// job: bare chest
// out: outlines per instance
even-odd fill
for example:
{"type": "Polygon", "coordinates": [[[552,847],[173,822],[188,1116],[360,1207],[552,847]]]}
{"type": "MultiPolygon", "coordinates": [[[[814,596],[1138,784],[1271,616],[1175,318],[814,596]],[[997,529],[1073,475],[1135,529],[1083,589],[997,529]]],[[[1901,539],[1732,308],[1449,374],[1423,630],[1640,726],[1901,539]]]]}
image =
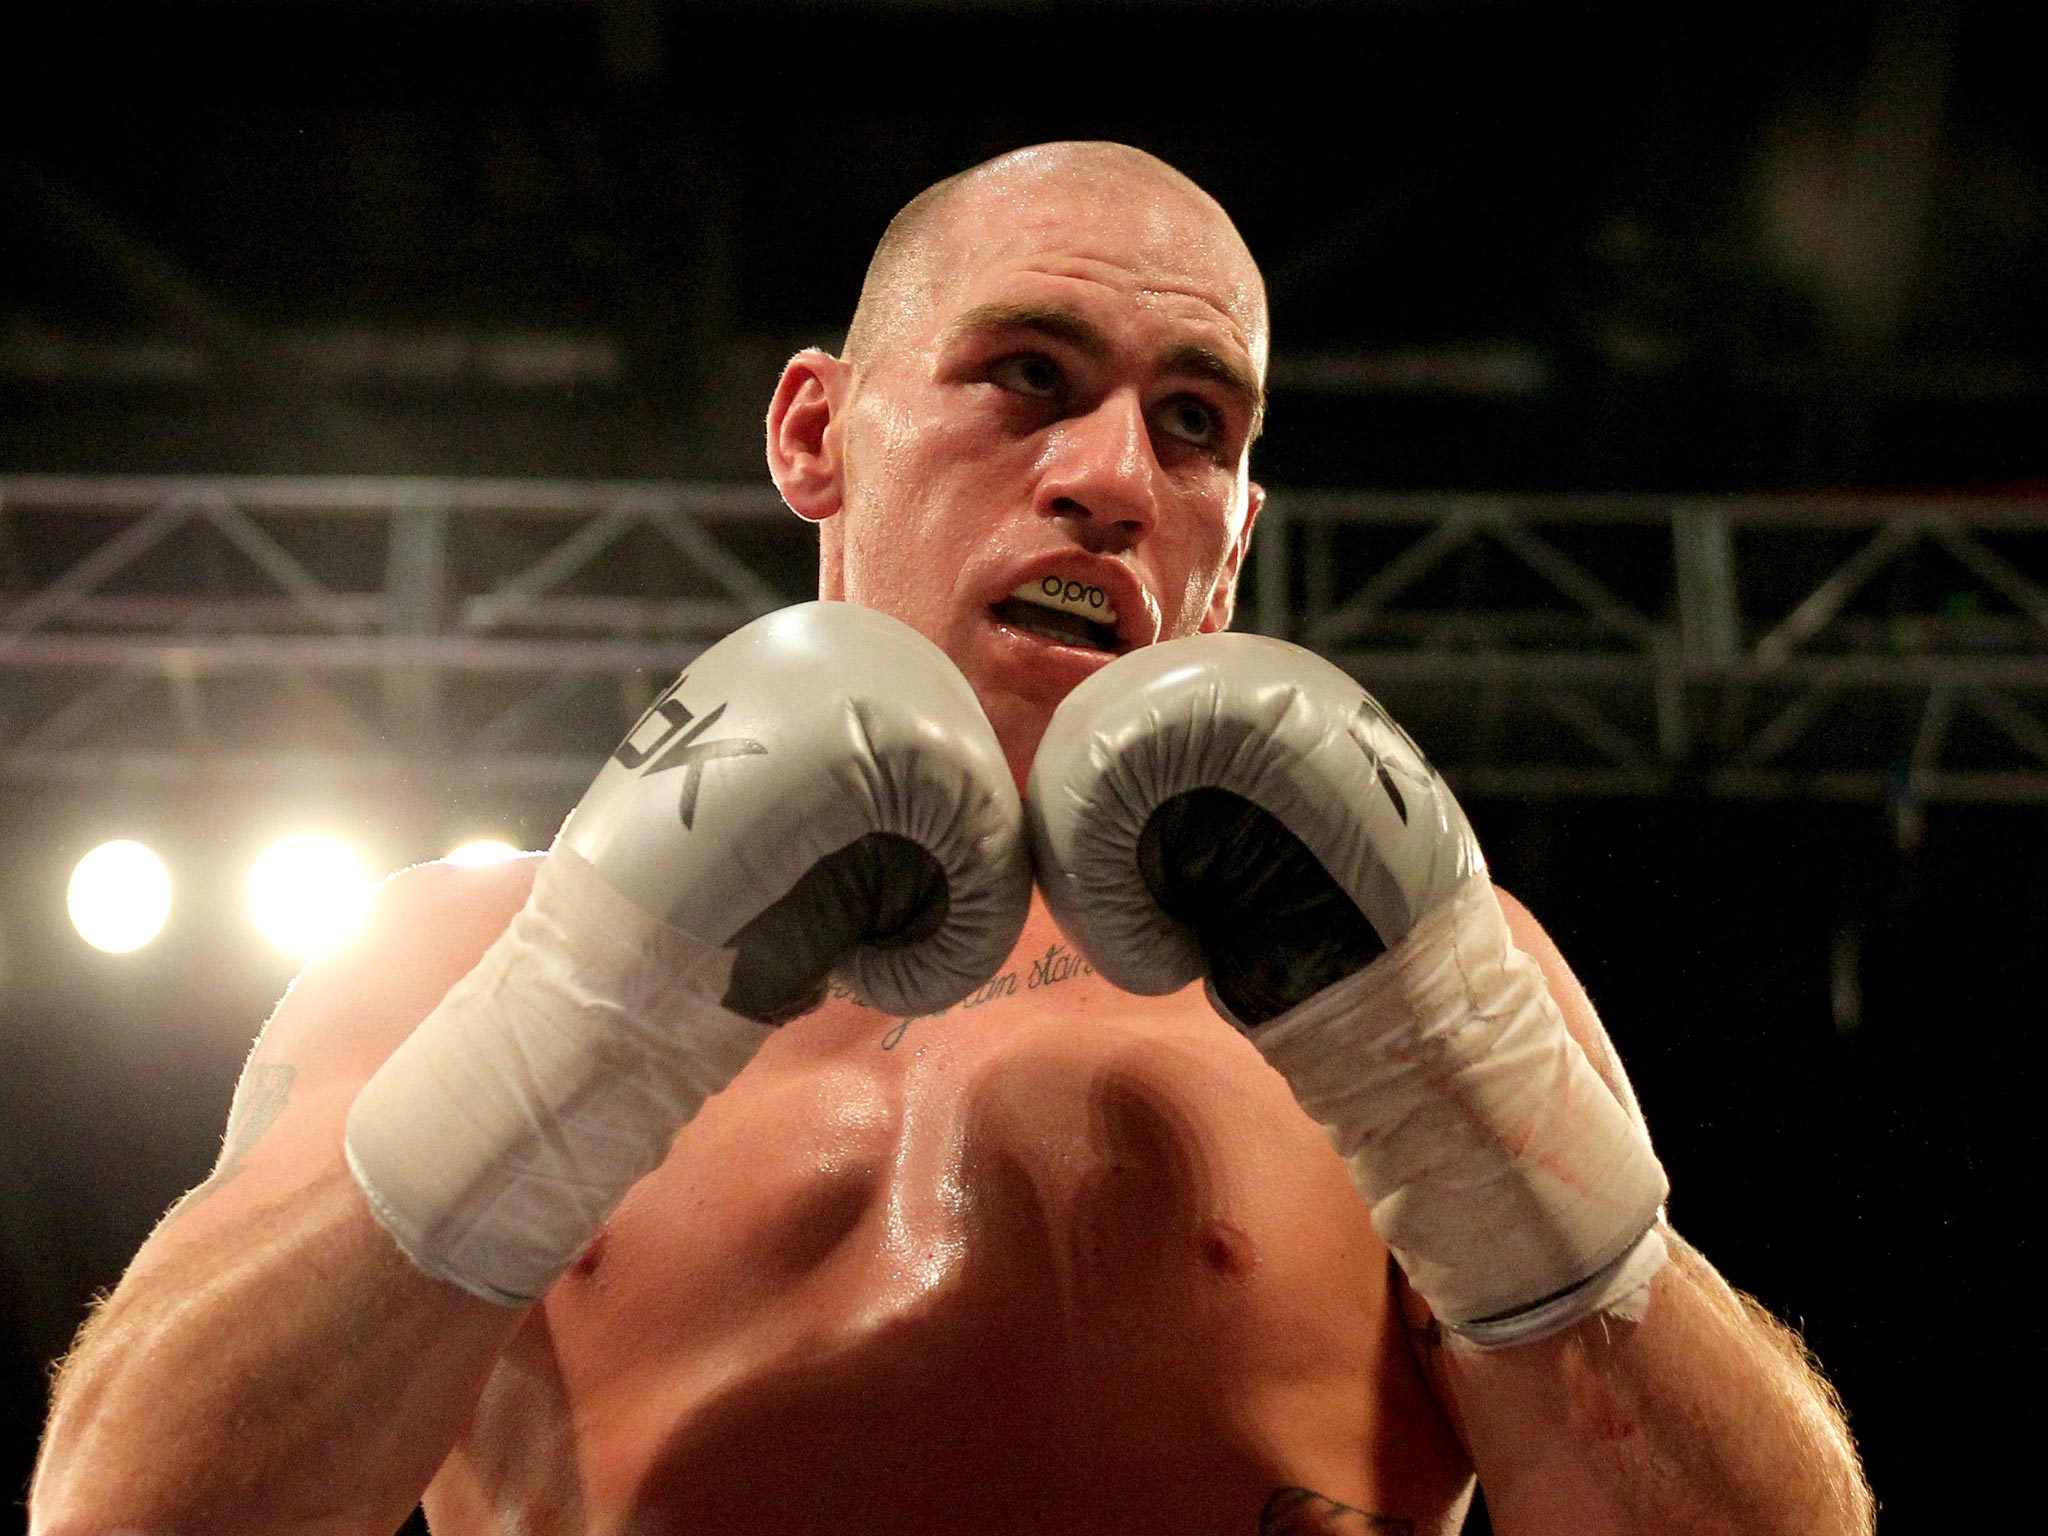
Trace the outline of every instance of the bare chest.
{"type": "Polygon", "coordinates": [[[1386,1255],[1328,1145],[1257,1055],[1193,994],[1144,1000],[1112,992],[1053,945],[947,1014],[905,1024],[841,999],[789,1029],[679,1137],[669,1162],[633,1192],[517,1344],[484,1404],[469,1454],[488,1459],[491,1439],[545,1431],[547,1458],[525,1446],[526,1507],[573,1484],[583,1514],[560,1529],[764,1529],[763,1510],[789,1508],[781,1529],[1258,1531],[1258,1512],[1279,1489],[1304,1486],[1340,1504],[1447,1508],[1464,1482],[1455,1452],[1400,1339],[1387,1291],[1386,1255]],[[932,1511],[918,1522],[876,1521],[908,1497],[932,1511]]]}

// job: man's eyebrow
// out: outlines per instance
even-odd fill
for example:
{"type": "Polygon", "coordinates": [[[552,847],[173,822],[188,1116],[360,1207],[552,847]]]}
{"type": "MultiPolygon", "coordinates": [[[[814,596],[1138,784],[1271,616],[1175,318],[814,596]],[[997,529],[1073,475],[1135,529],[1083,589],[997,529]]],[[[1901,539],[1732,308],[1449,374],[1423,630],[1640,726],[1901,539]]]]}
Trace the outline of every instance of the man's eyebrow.
{"type": "Polygon", "coordinates": [[[972,335],[1007,330],[1033,331],[1071,344],[1083,351],[1099,357],[1109,351],[1109,341],[1097,326],[1077,313],[1058,306],[994,300],[975,305],[954,319],[939,339],[942,349],[972,335]]]}
{"type": "Polygon", "coordinates": [[[1167,371],[1187,374],[1206,379],[1238,397],[1250,416],[1249,437],[1256,439],[1262,428],[1266,404],[1263,390],[1252,376],[1235,362],[1209,348],[1194,343],[1173,348],[1164,360],[1167,371]]]}
{"type": "MultiPolygon", "coordinates": [[[[1067,343],[1093,357],[1105,356],[1111,348],[1106,335],[1087,318],[1061,306],[995,300],[973,306],[956,317],[940,336],[942,350],[970,336],[1008,330],[1032,332],[1067,343]]],[[[1264,392],[1254,377],[1238,363],[1208,347],[1190,342],[1170,349],[1161,360],[1164,371],[1204,378],[1238,397],[1251,417],[1251,437],[1256,437],[1262,425],[1265,406],[1264,392]]]]}

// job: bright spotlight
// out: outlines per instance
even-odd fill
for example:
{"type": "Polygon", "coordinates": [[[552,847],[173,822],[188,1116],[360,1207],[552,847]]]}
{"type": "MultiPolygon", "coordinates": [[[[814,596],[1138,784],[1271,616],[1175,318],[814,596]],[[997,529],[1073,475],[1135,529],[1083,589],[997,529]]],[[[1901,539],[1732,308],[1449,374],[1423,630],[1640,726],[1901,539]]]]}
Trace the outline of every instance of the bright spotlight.
{"type": "Polygon", "coordinates": [[[87,943],[106,953],[126,953],[144,946],[159,934],[168,916],[171,892],[168,871],[159,857],[142,843],[125,839],[105,842],[82,857],[71,874],[67,896],[69,914],[76,930],[87,943]]]}
{"type": "Polygon", "coordinates": [[[445,862],[461,866],[476,866],[494,864],[520,857],[522,851],[507,843],[493,839],[478,839],[466,842],[452,850],[446,857],[445,862]]]}
{"type": "Polygon", "coordinates": [[[279,841],[261,855],[251,871],[248,888],[251,911],[264,934],[281,947],[301,956],[316,955],[336,946],[355,930],[367,911],[370,883],[366,869],[353,853],[333,839],[302,834],[279,841]]]}

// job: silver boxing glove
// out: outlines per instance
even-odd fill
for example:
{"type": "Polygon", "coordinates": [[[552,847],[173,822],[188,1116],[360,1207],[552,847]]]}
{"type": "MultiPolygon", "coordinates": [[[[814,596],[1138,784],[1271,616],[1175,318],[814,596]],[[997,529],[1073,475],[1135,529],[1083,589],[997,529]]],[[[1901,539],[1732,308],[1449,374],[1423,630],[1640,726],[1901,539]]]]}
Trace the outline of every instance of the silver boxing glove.
{"type": "Polygon", "coordinates": [[[545,1294],[635,1182],[663,1163],[675,1134],[744,1069],[776,1025],[818,1004],[833,973],[874,1006],[906,1016],[940,1010],[980,986],[1010,954],[1028,911],[1031,885],[1018,796],[1003,754],[970,686],[938,648],[903,624],[865,608],[820,601],[765,616],[709,649],[633,728],[563,827],[512,924],[362,1088],[348,1115],[345,1157],[378,1221],[419,1268],[493,1302],[521,1306],[545,1294]]]}
{"type": "Polygon", "coordinates": [[[831,972],[881,1011],[906,1016],[937,1012],[981,986],[1005,960],[1029,910],[1030,872],[1017,795],[999,743],[966,679],[930,640],[888,615],[846,603],[810,602],[750,623],[707,651],[643,716],[597,777],[556,838],[639,908],[671,926],[734,952],[733,976],[722,1005],[749,1018],[778,1022],[815,1006],[831,972]]]}
{"type": "Polygon", "coordinates": [[[1658,1225],[1667,1182],[1642,1125],[1590,1065],[1534,959],[1516,947],[1465,815],[1413,743],[1353,679],[1314,654],[1268,638],[1222,634],[1164,643],[1117,659],[1077,687],[1054,713],[1035,760],[1025,800],[1040,882],[1062,930],[1105,977],[1133,992],[1164,993],[1203,977],[1218,1008],[1287,1080],[1303,1110],[1327,1129],[1383,1240],[1455,1339],[1484,1348],[1523,1344],[1600,1310],[1637,1317],[1667,1253],[1658,1225]]]}

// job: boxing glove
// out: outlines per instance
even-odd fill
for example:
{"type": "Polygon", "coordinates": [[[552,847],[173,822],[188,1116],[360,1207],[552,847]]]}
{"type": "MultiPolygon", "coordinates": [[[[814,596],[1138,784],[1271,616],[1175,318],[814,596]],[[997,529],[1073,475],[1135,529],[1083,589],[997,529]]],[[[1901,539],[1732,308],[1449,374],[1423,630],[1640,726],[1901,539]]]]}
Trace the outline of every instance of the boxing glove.
{"type": "Polygon", "coordinates": [[[1221,634],[1163,643],[1122,657],[1074,689],[1049,722],[1026,789],[1026,820],[1047,905],[1076,948],[1110,981],[1132,992],[1160,995],[1203,978],[1219,1012],[1244,1031],[1331,1136],[1384,1239],[1416,1289],[1456,1336],[1483,1347],[1528,1342],[1602,1308],[1639,1306],[1666,1252],[1656,1225],[1668,1185],[1643,1128],[1600,1079],[1568,1030],[1535,962],[1514,946],[1466,817],[1412,741],[1353,679],[1308,651],[1263,637],[1221,634]]]}
{"type": "Polygon", "coordinates": [[[833,974],[880,1010],[906,1016],[939,1011],[982,985],[1012,950],[1028,911],[1031,883],[1017,790],[971,687],[936,646],[892,617],[848,604],[818,602],[779,611],[744,627],[705,652],[629,732],[561,828],[513,924],[358,1093],[347,1121],[345,1156],[376,1217],[418,1267],[488,1299],[515,1306],[542,1296],[636,1181],[661,1163],[677,1130],[746,1065],[772,1028],[818,1004],[833,974]]]}

